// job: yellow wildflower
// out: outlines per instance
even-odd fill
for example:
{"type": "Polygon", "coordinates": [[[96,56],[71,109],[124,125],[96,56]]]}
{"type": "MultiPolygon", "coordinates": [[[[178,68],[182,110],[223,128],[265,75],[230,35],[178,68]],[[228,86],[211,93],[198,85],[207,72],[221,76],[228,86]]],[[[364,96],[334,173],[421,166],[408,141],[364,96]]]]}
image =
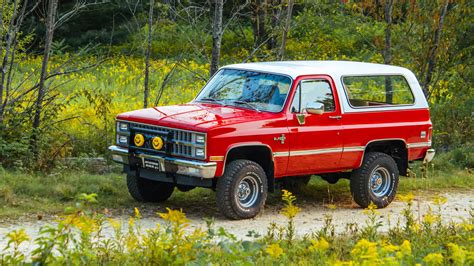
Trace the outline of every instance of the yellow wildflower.
{"type": "Polygon", "coordinates": [[[376,259],[378,255],[377,252],[377,243],[373,242],[371,242],[365,239],[360,239],[356,244],[351,252],[352,256],[356,259],[363,259],[363,260],[367,259],[372,260],[372,259],[376,259]]]}
{"type": "Polygon", "coordinates": [[[452,243],[448,243],[449,257],[453,262],[453,264],[458,265],[464,265],[464,262],[466,258],[466,251],[461,247],[460,247],[456,244],[452,243]]]}
{"type": "Polygon", "coordinates": [[[438,253],[431,253],[427,255],[423,258],[423,260],[426,264],[427,265],[442,265],[443,263],[444,258],[442,254],[438,253]]]}
{"type": "Polygon", "coordinates": [[[116,231],[121,229],[121,223],[118,221],[114,219],[110,218],[108,220],[113,229],[116,230],[116,231]]]}
{"type": "Polygon", "coordinates": [[[409,193],[405,195],[398,195],[399,200],[404,202],[409,203],[413,202],[414,198],[414,195],[411,193],[409,193]]]}
{"type": "Polygon", "coordinates": [[[24,229],[19,229],[21,230],[15,230],[7,234],[7,238],[9,239],[8,244],[9,246],[12,242],[13,243],[17,246],[21,244],[21,243],[30,239],[30,238],[24,229]]]}
{"type": "Polygon", "coordinates": [[[141,219],[141,214],[138,208],[135,207],[134,210],[136,220],[137,219],[141,219]]]}
{"type": "Polygon", "coordinates": [[[311,252],[320,251],[324,251],[328,249],[329,249],[329,243],[323,238],[318,239],[320,240],[311,240],[312,245],[309,248],[309,249],[311,252]]]}
{"type": "Polygon", "coordinates": [[[411,255],[412,253],[411,244],[408,240],[404,240],[402,244],[400,246],[400,250],[396,255],[398,259],[402,259],[403,258],[411,255]]]}
{"type": "Polygon", "coordinates": [[[436,205],[442,205],[446,203],[447,202],[447,198],[445,197],[440,196],[436,196],[433,200],[433,201],[435,204],[436,205]]]}
{"type": "Polygon", "coordinates": [[[172,223],[176,225],[188,225],[186,224],[190,221],[186,218],[186,215],[181,211],[183,210],[173,210],[169,208],[166,208],[168,212],[166,213],[159,213],[159,216],[165,220],[172,223]]]}
{"type": "Polygon", "coordinates": [[[371,201],[369,205],[364,211],[364,212],[366,215],[371,214],[379,214],[379,212],[377,210],[377,206],[372,202],[371,201]]]}
{"type": "Polygon", "coordinates": [[[273,258],[278,258],[283,254],[283,250],[279,245],[278,243],[277,243],[269,245],[266,249],[265,248],[266,253],[270,255],[273,258]]]}

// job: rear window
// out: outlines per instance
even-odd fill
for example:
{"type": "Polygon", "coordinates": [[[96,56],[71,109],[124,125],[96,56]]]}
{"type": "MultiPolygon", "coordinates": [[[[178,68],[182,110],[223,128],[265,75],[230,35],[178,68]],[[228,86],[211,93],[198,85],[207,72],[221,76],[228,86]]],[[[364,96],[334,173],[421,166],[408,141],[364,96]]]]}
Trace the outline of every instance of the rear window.
{"type": "Polygon", "coordinates": [[[347,97],[351,106],[356,107],[370,107],[385,106],[410,105],[414,103],[414,97],[408,83],[404,77],[400,75],[379,75],[375,76],[346,76],[342,78],[347,97]]]}

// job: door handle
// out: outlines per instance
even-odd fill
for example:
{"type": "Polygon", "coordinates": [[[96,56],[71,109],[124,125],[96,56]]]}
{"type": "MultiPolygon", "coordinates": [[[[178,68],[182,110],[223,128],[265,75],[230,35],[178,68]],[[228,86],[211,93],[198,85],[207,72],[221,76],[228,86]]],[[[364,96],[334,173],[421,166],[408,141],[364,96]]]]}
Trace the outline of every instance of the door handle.
{"type": "Polygon", "coordinates": [[[339,120],[343,117],[339,115],[337,116],[329,116],[330,119],[334,119],[339,120]]]}

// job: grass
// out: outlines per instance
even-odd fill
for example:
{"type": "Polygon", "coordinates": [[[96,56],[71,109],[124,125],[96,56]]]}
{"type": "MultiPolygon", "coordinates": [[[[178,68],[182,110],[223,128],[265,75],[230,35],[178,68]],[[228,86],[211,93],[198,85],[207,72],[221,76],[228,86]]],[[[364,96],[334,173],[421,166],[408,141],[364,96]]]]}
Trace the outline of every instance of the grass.
{"type": "MultiPolygon", "coordinates": [[[[99,195],[100,209],[108,209],[114,212],[128,212],[134,207],[163,211],[167,207],[178,209],[182,208],[189,213],[195,211],[209,217],[220,215],[215,205],[215,194],[212,190],[199,188],[186,192],[175,191],[172,197],[165,204],[145,204],[134,201],[129,195],[126,187],[124,175],[119,173],[93,174],[78,170],[57,172],[49,175],[27,173],[19,171],[8,171],[0,169],[0,221],[17,218],[21,216],[34,219],[38,216],[57,214],[62,212],[64,208],[74,203],[77,195],[81,193],[95,193],[99,195]]],[[[421,171],[419,165],[415,165],[412,177],[402,177],[399,186],[399,193],[405,194],[409,192],[428,195],[443,191],[468,191],[474,189],[474,175],[470,169],[462,169],[452,166],[443,167],[443,170],[432,167],[427,171],[427,177],[421,179],[421,171]]],[[[303,203],[347,205],[351,204],[351,198],[348,180],[340,180],[336,185],[331,185],[314,175],[309,185],[298,191],[298,196],[303,203]]],[[[278,192],[270,195],[267,203],[268,207],[280,204],[278,192]]]]}
{"type": "Polygon", "coordinates": [[[210,221],[205,228],[190,228],[188,219],[183,211],[169,209],[157,215],[165,221],[154,228],[143,230],[140,221],[142,214],[137,207],[130,216],[126,228],[119,220],[105,217],[102,213],[92,212],[90,207],[97,203],[96,194],[83,194],[69,211],[59,218],[57,224],[42,227],[40,234],[32,238],[23,228],[9,232],[5,237],[6,246],[0,253],[0,265],[44,264],[63,265],[148,265],[152,264],[175,265],[355,265],[474,265],[474,255],[472,243],[474,235],[473,216],[462,221],[445,223],[440,211],[446,202],[445,198],[439,197],[433,201],[434,210],[426,212],[422,219],[416,219],[413,210],[413,197],[404,197],[405,207],[403,211],[404,222],[392,225],[386,233],[380,232],[380,219],[374,204],[364,211],[368,219],[366,223],[346,228],[344,232],[336,233],[330,216],[326,217],[326,225],[300,238],[295,236],[295,221],[301,208],[292,204],[296,198],[291,192],[283,191],[282,198],[283,207],[280,213],[287,223],[279,225],[274,224],[269,226],[266,234],[247,240],[240,240],[222,228],[216,228],[210,221]],[[112,230],[110,234],[105,234],[105,230],[112,230]]]}

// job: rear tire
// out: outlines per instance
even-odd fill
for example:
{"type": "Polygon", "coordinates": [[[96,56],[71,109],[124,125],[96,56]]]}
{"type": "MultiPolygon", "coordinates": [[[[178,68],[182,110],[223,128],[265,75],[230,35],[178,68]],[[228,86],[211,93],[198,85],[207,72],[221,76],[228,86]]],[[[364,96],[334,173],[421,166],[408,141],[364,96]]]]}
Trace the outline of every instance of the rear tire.
{"type": "Polygon", "coordinates": [[[130,195],[136,200],[140,202],[161,202],[165,201],[172,195],[174,188],[174,184],[150,180],[148,179],[142,178],[132,174],[127,174],[127,185],[130,195]]]}
{"type": "Polygon", "coordinates": [[[399,181],[399,173],[397,165],[393,158],[385,153],[375,152],[368,152],[365,156],[361,167],[352,172],[350,183],[352,197],[358,205],[364,208],[368,207],[372,201],[378,208],[383,208],[389,205],[395,197],[399,181]]]}
{"type": "Polygon", "coordinates": [[[234,160],[226,166],[224,174],[217,180],[217,205],[222,214],[231,219],[246,219],[254,217],[260,212],[264,205],[267,197],[268,186],[266,174],[260,165],[252,161],[246,160],[234,160]]]}

